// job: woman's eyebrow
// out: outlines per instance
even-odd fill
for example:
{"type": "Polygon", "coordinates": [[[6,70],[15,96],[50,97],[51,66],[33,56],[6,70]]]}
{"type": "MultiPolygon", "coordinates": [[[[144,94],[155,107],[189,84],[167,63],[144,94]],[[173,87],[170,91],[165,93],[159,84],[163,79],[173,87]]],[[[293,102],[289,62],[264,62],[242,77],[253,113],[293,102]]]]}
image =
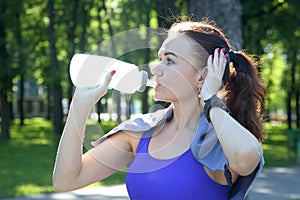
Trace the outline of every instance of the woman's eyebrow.
{"type": "Polygon", "coordinates": [[[171,52],[166,52],[164,53],[165,57],[167,55],[172,55],[177,58],[177,55],[175,53],[171,52]]]}

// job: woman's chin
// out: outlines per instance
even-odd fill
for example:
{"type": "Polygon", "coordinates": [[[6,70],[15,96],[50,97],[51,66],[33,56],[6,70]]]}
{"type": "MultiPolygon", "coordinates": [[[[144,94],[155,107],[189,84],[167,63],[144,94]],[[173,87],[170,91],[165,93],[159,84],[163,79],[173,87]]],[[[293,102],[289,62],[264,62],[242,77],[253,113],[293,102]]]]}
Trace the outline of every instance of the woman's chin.
{"type": "Polygon", "coordinates": [[[154,95],[154,101],[164,101],[160,98],[156,96],[158,95],[154,95]]]}
{"type": "Polygon", "coordinates": [[[160,101],[171,102],[172,100],[171,101],[170,96],[160,95],[155,93],[154,96],[154,101],[160,101]]]}
{"type": "Polygon", "coordinates": [[[154,100],[157,101],[162,101],[171,102],[174,97],[174,96],[169,90],[165,89],[162,87],[158,87],[154,89],[154,100]]]}

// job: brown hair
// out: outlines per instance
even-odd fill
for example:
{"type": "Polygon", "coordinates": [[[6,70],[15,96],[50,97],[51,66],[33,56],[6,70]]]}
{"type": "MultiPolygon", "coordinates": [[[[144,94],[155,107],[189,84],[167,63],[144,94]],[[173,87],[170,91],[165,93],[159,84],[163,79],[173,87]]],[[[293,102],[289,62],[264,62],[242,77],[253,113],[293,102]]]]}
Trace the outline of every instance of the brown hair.
{"type": "MultiPolygon", "coordinates": [[[[263,135],[263,118],[262,120],[264,106],[264,102],[266,90],[258,76],[257,66],[250,56],[243,51],[236,51],[229,56],[231,60],[230,67],[226,70],[224,75],[226,80],[223,79],[226,85],[223,87],[224,97],[223,99],[231,111],[234,118],[247,129],[260,141],[262,141],[263,135]]],[[[206,62],[209,55],[213,53],[216,48],[224,48],[229,55],[231,48],[229,41],[221,30],[212,22],[207,20],[204,20],[200,22],[191,22],[189,21],[172,24],[171,31],[175,31],[184,34],[200,45],[207,53],[206,62]]],[[[196,52],[202,56],[204,52],[196,52]]],[[[206,63],[202,63],[202,66],[206,66],[206,63]]]]}

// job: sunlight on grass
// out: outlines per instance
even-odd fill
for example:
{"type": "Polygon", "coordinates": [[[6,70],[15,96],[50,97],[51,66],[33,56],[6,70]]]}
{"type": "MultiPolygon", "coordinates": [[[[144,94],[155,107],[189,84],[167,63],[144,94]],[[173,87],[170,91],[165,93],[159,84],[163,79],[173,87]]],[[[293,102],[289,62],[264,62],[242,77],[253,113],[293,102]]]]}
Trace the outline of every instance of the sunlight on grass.
{"type": "Polygon", "coordinates": [[[53,192],[53,187],[51,186],[41,186],[33,184],[23,184],[16,187],[16,196],[25,196],[35,194],[42,193],[53,192]]]}
{"type": "Polygon", "coordinates": [[[34,118],[30,119],[25,119],[25,126],[19,126],[19,120],[14,120],[10,127],[11,137],[10,141],[0,141],[0,151],[5,153],[0,154],[0,165],[0,186],[1,190],[0,197],[19,196],[23,196],[23,195],[54,191],[51,178],[55,158],[55,154],[59,137],[53,133],[52,129],[51,122],[41,118],[34,118]]]}
{"type": "MultiPolygon", "coordinates": [[[[0,141],[0,151],[2,152],[0,155],[0,187],[1,189],[0,198],[9,197],[17,197],[30,195],[47,192],[54,192],[54,189],[52,185],[52,173],[58,144],[60,136],[54,134],[51,121],[41,118],[25,119],[25,126],[19,126],[19,120],[14,120],[10,126],[11,138],[9,141],[0,141]]],[[[107,131],[113,128],[116,124],[113,122],[107,122],[103,123],[103,131],[97,122],[89,120],[86,131],[86,135],[94,137],[89,140],[94,140],[100,137],[107,131]]],[[[99,184],[108,185],[124,183],[125,177],[124,173],[117,173],[99,184]]]]}
{"type": "Polygon", "coordinates": [[[265,167],[284,166],[295,164],[296,161],[295,158],[296,155],[295,152],[292,152],[289,145],[288,135],[286,133],[286,125],[278,126],[271,126],[271,125],[267,123],[266,126],[268,129],[268,136],[265,140],[262,146],[263,146],[264,152],[264,157],[266,162],[265,167]]]}

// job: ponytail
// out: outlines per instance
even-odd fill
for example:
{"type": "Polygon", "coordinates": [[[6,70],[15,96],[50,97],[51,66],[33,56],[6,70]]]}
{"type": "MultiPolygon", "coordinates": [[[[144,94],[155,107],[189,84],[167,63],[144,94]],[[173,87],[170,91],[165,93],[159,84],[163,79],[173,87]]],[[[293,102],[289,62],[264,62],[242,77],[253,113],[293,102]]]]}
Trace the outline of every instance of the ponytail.
{"type": "Polygon", "coordinates": [[[230,71],[229,78],[225,86],[225,100],[227,105],[231,111],[234,118],[242,125],[247,129],[261,142],[263,138],[263,115],[264,103],[265,95],[266,91],[261,81],[258,76],[258,72],[255,64],[251,58],[243,51],[237,52],[231,52],[229,56],[230,67],[230,71]]]}

